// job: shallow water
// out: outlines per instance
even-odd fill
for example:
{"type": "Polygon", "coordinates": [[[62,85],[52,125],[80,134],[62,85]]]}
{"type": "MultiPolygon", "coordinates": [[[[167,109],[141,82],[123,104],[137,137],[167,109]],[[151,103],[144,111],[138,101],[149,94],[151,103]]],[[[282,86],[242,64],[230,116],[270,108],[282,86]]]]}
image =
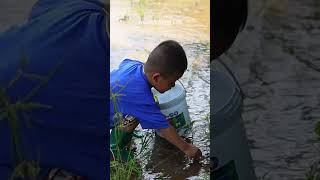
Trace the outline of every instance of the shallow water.
{"type": "MultiPolygon", "coordinates": [[[[281,1],[271,0],[259,1],[250,1],[250,18],[246,29],[241,34],[232,48],[222,59],[229,65],[240,82],[246,96],[243,117],[245,124],[257,176],[263,179],[282,180],[291,180],[306,179],[306,173],[311,164],[319,159],[319,141],[314,131],[314,124],[320,120],[320,37],[320,2],[316,0],[285,0],[281,1]]],[[[216,69],[224,70],[217,62],[216,69]]]]}
{"type": "MultiPolygon", "coordinates": [[[[209,101],[210,97],[209,92],[209,40],[210,36],[209,31],[209,0],[182,0],[172,1],[166,0],[148,1],[144,4],[139,5],[139,1],[131,0],[113,0],[111,3],[111,59],[110,63],[111,69],[115,69],[124,58],[128,58],[137,59],[144,62],[151,50],[163,40],[171,39],[176,40],[181,43],[186,52],[188,60],[188,68],[181,80],[187,92],[187,102],[189,109],[191,120],[194,121],[193,127],[193,131],[190,136],[194,144],[200,148],[206,158],[199,163],[193,163],[180,151],[160,138],[156,138],[152,132],[151,140],[146,151],[143,155],[138,157],[143,167],[143,175],[144,179],[164,178],[185,179],[209,179],[209,121],[208,117],[209,111],[209,101]],[[142,20],[141,11],[143,11],[144,15],[142,20]]],[[[138,144],[141,139],[136,139],[138,144]]]]}

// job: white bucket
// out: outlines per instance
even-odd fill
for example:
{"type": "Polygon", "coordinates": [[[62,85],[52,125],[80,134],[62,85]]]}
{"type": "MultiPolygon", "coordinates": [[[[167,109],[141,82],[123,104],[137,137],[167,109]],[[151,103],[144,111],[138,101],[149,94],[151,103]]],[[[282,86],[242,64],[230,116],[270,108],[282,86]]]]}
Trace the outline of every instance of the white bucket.
{"type": "MultiPolygon", "coordinates": [[[[185,136],[190,128],[191,120],[190,122],[190,117],[187,104],[186,101],[186,93],[185,89],[180,81],[177,81],[174,87],[167,91],[161,94],[161,93],[156,90],[157,89],[152,88],[152,92],[156,100],[159,104],[160,110],[166,117],[167,121],[176,129],[178,134],[181,136],[185,136]]],[[[161,136],[161,134],[157,131],[156,131],[159,136],[161,136]]]]}
{"type": "Polygon", "coordinates": [[[210,92],[213,100],[211,105],[211,109],[210,113],[212,118],[210,127],[211,133],[211,150],[210,154],[212,166],[214,170],[211,175],[213,179],[218,180],[222,179],[243,180],[256,180],[256,178],[248,145],[246,134],[241,117],[243,101],[239,91],[236,86],[227,75],[221,72],[211,71],[211,88],[210,92]]]}

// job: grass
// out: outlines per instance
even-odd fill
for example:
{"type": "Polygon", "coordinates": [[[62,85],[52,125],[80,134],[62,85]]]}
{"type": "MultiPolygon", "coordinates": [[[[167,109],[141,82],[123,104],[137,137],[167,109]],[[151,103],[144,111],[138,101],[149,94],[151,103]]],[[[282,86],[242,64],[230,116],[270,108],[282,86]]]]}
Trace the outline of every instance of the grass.
{"type": "Polygon", "coordinates": [[[22,161],[21,163],[16,166],[10,178],[10,180],[19,179],[33,180],[37,180],[39,179],[38,175],[40,172],[40,167],[39,162],[35,161],[22,161]]]}
{"type": "MultiPolygon", "coordinates": [[[[146,132],[135,141],[132,138],[131,143],[137,142],[138,149],[137,147],[135,151],[132,147],[132,144],[129,145],[128,150],[129,153],[133,154],[134,158],[130,158],[126,161],[116,160],[110,162],[110,180],[119,180],[142,179],[142,173],[143,171],[139,161],[137,161],[137,157],[142,157],[140,158],[145,159],[146,154],[150,153],[149,146],[150,143],[153,138],[153,132],[146,132]]],[[[120,138],[116,130],[123,128],[119,121],[124,116],[119,110],[119,106],[117,102],[118,98],[126,95],[120,93],[127,86],[116,83],[116,85],[110,89],[110,99],[115,112],[114,116],[114,120],[115,124],[119,124],[114,129],[116,138],[115,136],[116,141],[120,138]],[[113,92],[115,88],[119,88],[117,92],[113,92]]],[[[114,156],[121,156],[118,146],[118,154],[114,156]]]]}
{"type": "Polygon", "coordinates": [[[306,174],[306,180],[320,180],[320,171],[319,162],[316,163],[318,164],[314,164],[306,174]]]}
{"type": "Polygon", "coordinates": [[[140,21],[143,22],[144,21],[145,11],[144,6],[140,6],[140,4],[137,9],[138,15],[139,13],[140,21]]]}
{"type": "Polygon", "coordinates": [[[210,128],[209,130],[210,126],[210,113],[209,113],[205,115],[204,120],[205,121],[207,125],[207,129],[205,131],[205,139],[210,140],[210,128]]]}
{"type": "MultiPolygon", "coordinates": [[[[306,172],[306,180],[320,180],[320,162],[318,159],[318,161],[311,165],[310,169],[306,172]]],[[[320,136],[320,121],[318,121],[315,126],[314,131],[317,135],[319,138],[320,136]]]]}
{"type": "Polygon", "coordinates": [[[204,173],[199,177],[203,180],[209,180],[210,178],[210,172],[206,172],[204,173]]]}
{"type": "MultiPolygon", "coordinates": [[[[128,152],[131,153],[137,158],[132,158],[127,161],[115,160],[110,162],[110,179],[113,180],[123,180],[138,179],[142,179],[143,168],[141,164],[137,159],[145,157],[150,151],[148,148],[151,141],[153,137],[153,133],[149,132],[148,132],[143,135],[143,137],[137,139],[140,141],[138,145],[137,151],[132,148],[128,152]]],[[[132,142],[134,142],[133,139],[132,142]]],[[[120,156],[120,154],[117,155],[120,156]]]]}
{"type": "Polygon", "coordinates": [[[132,159],[126,162],[121,162],[117,160],[111,161],[110,164],[110,179],[113,180],[124,180],[137,179],[141,179],[142,175],[142,170],[138,163],[134,160],[132,159]]]}
{"type": "Polygon", "coordinates": [[[42,104],[35,102],[30,102],[31,98],[44,86],[47,84],[50,79],[55,73],[60,65],[60,62],[49,72],[47,76],[41,76],[36,74],[24,72],[28,62],[27,58],[23,53],[20,64],[13,78],[11,79],[6,87],[0,87],[0,121],[8,121],[9,128],[11,133],[11,139],[14,152],[13,153],[13,158],[15,162],[15,167],[12,174],[10,179],[22,178],[28,180],[34,180],[38,179],[38,175],[41,169],[38,161],[27,161],[24,152],[22,152],[20,146],[21,142],[21,138],[19,133],[21,121],[25,120],[29,128],[32,128],[31,123],[28,119],[26,113],[32,110],[37,109],[50,109],[51,107],[47,105],[42,104]],[[13,103],[13,98],[10,97],[7,92],[17,84],[21,79],[27,79],[39,82],[39,84],[31,89],[25,96],[13,103]]]}
{"type": "MultiPolygon", "coordinates": [[[[116,159],[110,162],[110,179],[113,180],[124,180],[137,179],[141,179],[142,173],[142,169],[134,158],[130,158],[126,161],[123,161],[116,159]]],[[[113,93],[111,89],[110,92],[110,100],[112,101],[114,109],[115,114],[114,116],[114,120],[115,124],[119,124],[116,122],[119,121],[122,117],[122,113],[120,113],[119,108],[117,101],[118,96],[124,96],[119,93],[113,93]]],[[[115,127],[114,132],[115,130],[115,138],[117,142],[120,138],[119,131],[117,130],[122,128],[121,125],[115,127]]],[[[118,154],[111,154],[115,157],[121,157],[120,151],[120,147],[116,147],[118,154]]],[[[134,153],[131,148],[128,151],[129,154],[134,154],[134,153]]],[[[126,86],[120,86],[120,91],[126,86]]],[[[112,153],[111,149],[110,150],[112,153]]]]}
{"type": "MultiPolygon", "coordinates": [[[[145,14],[146,4],[146,0],[139,0],[139,1],[136,7],[136,10],[140,18],[140,21],[143,22],[144,20],[145,14]]],[[[134,4],[133,0],[130,0],[130,1],[131,6],[135,5],[134,4]]]]}
{"type": "MultiPolygon", "coordinates": [[[[136,139],[139,140],[137,151],[132,148],[132,149],[128,152],[134,154],[134,158],[129,159],[128,161],[124,161],[116,160],[110,162],[110,179],[113,180],[123,180],[138,179],[142,179],[143,173],[143,163],[138,161],[137,159],[145,159],[146,155],[151,152],[148,147],[149,147],[149,144],[153,137],[153,134],[150,132],[143,134],[143,137],[136,139]]],[[[132,140],[132,142],[138,142],[133,140],[132,140]]]]}

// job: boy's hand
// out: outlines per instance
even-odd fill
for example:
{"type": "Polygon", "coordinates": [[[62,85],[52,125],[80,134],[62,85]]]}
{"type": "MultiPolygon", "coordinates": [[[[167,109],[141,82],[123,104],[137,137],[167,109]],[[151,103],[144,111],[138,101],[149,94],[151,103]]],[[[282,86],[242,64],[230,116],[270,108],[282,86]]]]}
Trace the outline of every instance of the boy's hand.
{"type": "Polygon", "coordinates": [[[200,149],[195,146],[191,144],[189,144],[189,146],[184,152],[185,154],[191,158],[195,159],[196,160],[200,160],[202,156],[202,153],[200,149]]]}
{"type": "Polygon", "coordinates": [[[176,131],[171,125],[169,128],[160,129],[160,132],[164,138],[177,147],[187,155],[191,158],[193,158],[196,160],[200,160],[202,156],[202,152],[195,146],[191,144],[188,143],[179,136],[176,131]]]}

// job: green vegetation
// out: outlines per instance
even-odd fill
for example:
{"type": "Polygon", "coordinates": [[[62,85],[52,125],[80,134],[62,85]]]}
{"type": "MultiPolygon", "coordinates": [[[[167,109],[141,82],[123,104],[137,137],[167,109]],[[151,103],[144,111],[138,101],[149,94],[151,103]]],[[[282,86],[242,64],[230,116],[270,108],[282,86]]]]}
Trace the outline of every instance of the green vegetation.
{"type": "Polygon", "coordinates": [[[20,123],[24,120],[27,124],[30,129],[33,125],[28,120],[26,113],[32,110],[37,109],[50,109],[51,107],[47,105],[42,104],[35,102],[30,102],[30,100],[41,88],[47,84],[50,79],[55,73],[60,65],[60,62],[49,72],[47,76],[41,76],[36,74],[24,72],[28,62],[27,56],[23,55],[21,61],[19,68],[17,70],[15,75],[8,84],[7,87],[0,87],[0,121],[8,121],[9,128],[11,133],[11,138],[13,151],[13,158],[15,162],[15,169],[14,169],[10,179],[22,178],[28,180],[37,180],[40,169],[39,162],[35,161],[27,161],[25,156],[20,147],[21,139],[19,132],[20,127],[20,123]],[[14,87],[21,78],[39,82],[39,84],[33,88],[23,97],[15,102],[9,96],[6,92],[10,90],[9,89],[14,87]]]}
{"type": "MultiPolygon", "coordinates": [[[[129,156],[129,158],[125,160],[115,159],[110,162],[110,179],[113,180],[123,180],[138,179],[142,179],[142,175],[143,171],[142,163],[137,161],[137,159],[147,156],[146,155],[151,152],[148,148],[150,142],[153,137],[153,133],[149,132],[151,133],[146,133],[142,136],[144,137],[139,137],[139,143],[137,144],[138,148],[132,148],[132,144],[130,144],[128,150],[128,154],[130,154],[133,156],[129,156]]],[[[115,157],[120,157],[124,155],[120,153],[122,151],[117,151],[115,152],[119,154],[111,154],[115,157]]]]}
{"type": "Polygon", "coordinates": [[[320,138],[320,122],[317,122],[315,128],[315,132],[320,138]]]}
{"type": "MultiPolygon", "coordinates": [[[[309,180],[320,180],[320,161],[313,163],[310,168],[306,174],[306,179],[309,180]]],[[[315,132],[320,138],[320,122],[317,122],[315,126],[315,132]]]]}
{"type": "Polygon", "coordinates": [[[124,180],[137,179],[141,179],[142,173],[142,171],[139,165],[134,159],[130,159],[129,161],[125,162],[121,162],[117,160],[115,160],[110,162],[110,179],[113,180],[124,180]]]}
{"type": "MultiPolygon", "coordinates": [[[[320,180],[320,167],[317,166],[319,165],[314,164],[306,174],[306,180],[320,180]]],[[[320,162],[316,163],[319,164],[319,163],[320,162]]]]}
{"type": "MultiPolygon", "coordinates": [[[[140,131],[135,131],[132,135],[136,140],[132,139],[131,141],[125,148],[121,147],[116,147],[114,153],[112,150],[111,153],[113,159],[110,163],[110,180],[117,180],[142,179],[142,170],[141,163],[136,160],[143,157],[150,153],[149,145],[154,136],[154,133],[149,131],[142,134],[144,135],[136,134],[140,131]],[[135,141],[137,148],[133,148],[135,141]]],[[[117,102],[117,98],[125,96],[121,92],[127,85],[116,84],[116,86],[120,88],[117,93],[112,92],[115,87],[110,89],[110,99],[114,108],[115,115],[114,116],[114,120],[115,124],[119,124],[113,129],[115,137],[115,142],[119,142],[121,137],[123,141],[123,133],[119,130],[123,128],[123,126],[121,123],[118,123],[123,116],[121,112],[119,112],[119,107],[117,102]]],[[[116,145],[123,146],[118,144],[116,145]]]]}
{"type": "Polygon", "coordinates": [[[22,178],[20,179],[37,180],[39,180],[38,175],[40,171],[40,167],[39,162],[35,161],[29,161],[31,162],[26,161],[22,161],[21,163],[16,166],[11,176],[10,180],[18,179],[22,178]]]}
{"type": "MultiPolygon", "coordinates": [[[[127,145],[128,147],[123,148],[118,146],[121,144],[117,144],[116,143],[117,147],[113,147],[113,151],[110,146],[110,152],[112,156],[112,159],[110,163],[110,179],[113,180],[124,180],[137,179],[141,179],[142,174],[142,170],[138,163],[136,161],[132,156],[134,155],[134,152],[131,147],[131,144],[127,145]]],[[[115,111],[114,120],[115,124],[119,124],[117,123],[122,117],[122,113],[119,112],[119,108],[117,102],[117,98],[124,95],[122,95],[118,93],[113,93],[111,89],[110,94],[110,98],[113,103],[114,111],[115,111]]],[[[119,122],[120,125],[116,126],[113,130],[114,131],[115,141],[118,142],[122,139],[123,139],[123,134],[121,134],[121,130],[122,126],[119,122]]],[[[123,88],[126,86],[119,86],[123,88]]],[[[114,138],[112,137],[110,135],[110,138],[114,138]]],[[[109,145],[112,146],[112,144],[109,145]]],[[[110,142],[111,144],[111,139],[110,142]]]]}
{"type": "MultiPolygon", "coordinates": [[[[140,21],[143,22],[144,20],[145,14],[146,4],[146,0],[139,0],[138,4],[137,2],[136,4],[133,0],[129,0],[132,7],[136,6],[135,7],[135,8],[140,18],[140,21]]],[[[120,20],[124,21],[129,19],[129,16],[124,16],[124,18],[120,19],[120,20]]]]}
{"type": "Polygon", "coordinates": [[[146,0],[139,0],[139,4],[137,8],[137,11],[140,17],[141,22],[145,21],[144,20],[145,14],[146,0]]]}

